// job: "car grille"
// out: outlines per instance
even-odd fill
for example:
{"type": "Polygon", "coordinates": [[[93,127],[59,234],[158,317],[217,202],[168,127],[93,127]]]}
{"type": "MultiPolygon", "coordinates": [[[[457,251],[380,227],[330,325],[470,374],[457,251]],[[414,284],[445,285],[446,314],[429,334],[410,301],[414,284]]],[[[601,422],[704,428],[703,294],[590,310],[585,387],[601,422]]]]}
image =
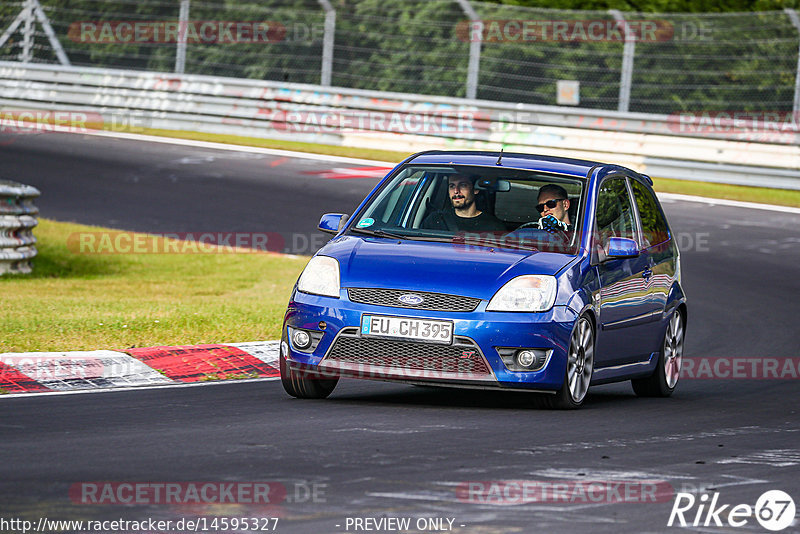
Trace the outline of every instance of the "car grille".
{"type": "Polygon", "coordinates": [[[379,367],[385,367],[421,371],[432,371],[438,373],[457,373],[467,375],[492,375],[489,367],[477,345],[467,337],[455,337],[453,345],[359,337],[356,329],[346,329],[335,341],[324,361],[379,367]]]}
{"type": "Polygon", "coordinates": [[[358,303],[391,307],[416,309],[434,311],[467,312],[475,311],[481,299],[454,295],[404,290],[373,288],[348,288],[348,296],[351,301],[358,303]],[[418,295],[424,299],[422,303],[414,305],[404,303],[397,300],[400,296],[409,294],[418,295]]]}

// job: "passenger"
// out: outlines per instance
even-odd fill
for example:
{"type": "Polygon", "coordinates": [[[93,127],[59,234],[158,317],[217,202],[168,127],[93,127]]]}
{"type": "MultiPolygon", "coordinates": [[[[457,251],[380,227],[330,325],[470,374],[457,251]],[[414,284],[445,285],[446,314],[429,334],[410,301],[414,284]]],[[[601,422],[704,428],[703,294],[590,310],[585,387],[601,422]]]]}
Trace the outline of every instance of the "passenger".
{"type": "Polygon", "coordinates": [[[475,202],[478,191],[474,185],[476,179],[463,175],[457,175],[448,176],[448,193],[453,209],[434,212],[427,216],[421,224],[421,228],[428,229],[473,232],[506,232],[506,226],[496,217],[477,208],[475,202]]]}

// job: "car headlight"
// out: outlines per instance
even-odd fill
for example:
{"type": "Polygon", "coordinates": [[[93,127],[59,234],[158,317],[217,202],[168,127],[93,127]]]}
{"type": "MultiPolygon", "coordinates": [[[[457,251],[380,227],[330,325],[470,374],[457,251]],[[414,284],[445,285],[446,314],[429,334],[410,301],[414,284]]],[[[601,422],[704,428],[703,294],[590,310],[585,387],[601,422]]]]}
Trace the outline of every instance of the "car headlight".
{"type": "Polygon", "coordinates": [[[309,262],[302,273],[298,281],[298,290],[305,293],[314,294],[339,298],[340,294],[340,270],[338,261],[332,257],[322,256],[315,256],[309,262]]]}
{"type": "Polygon", "coordinates": [[[524,275],[515,278],[506,283],[491,299],[486,309],[490,311],[535,312],[541,312],[549,310],[553,306],[556,295],[556,278],[548,275],[524,275]]]}

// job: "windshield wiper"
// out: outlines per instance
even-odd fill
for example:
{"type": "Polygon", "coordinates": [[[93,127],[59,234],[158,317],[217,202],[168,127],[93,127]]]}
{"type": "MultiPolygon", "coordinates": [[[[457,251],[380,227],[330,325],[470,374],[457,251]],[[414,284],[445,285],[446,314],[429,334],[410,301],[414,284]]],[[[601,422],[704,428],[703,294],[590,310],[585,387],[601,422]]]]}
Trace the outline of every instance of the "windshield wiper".
{"type": "Polygon", "coordinates": [[[469,237],[458,234],[446,237],[442,236],[422,235],[406,235],[390,232],[382,229],[352,228],[351,232],[358,233],[378,237],[403,240],[427,241],[480,246],[491,248],[509,248],[533,251],[539,251],[536,247],[527,243],[519,243],[512,240],[509,242],[500,237],[495,238],[491,237],[484,239],[469,237]]]}
{"type": "Polygon", "coordinates": [[[397,234],[380,229],[351,228],[351,232],[362,233],[368,235],[373,235],[379,237],[389,238],[394,239],[415,239],[409,236],[397,234]]]}

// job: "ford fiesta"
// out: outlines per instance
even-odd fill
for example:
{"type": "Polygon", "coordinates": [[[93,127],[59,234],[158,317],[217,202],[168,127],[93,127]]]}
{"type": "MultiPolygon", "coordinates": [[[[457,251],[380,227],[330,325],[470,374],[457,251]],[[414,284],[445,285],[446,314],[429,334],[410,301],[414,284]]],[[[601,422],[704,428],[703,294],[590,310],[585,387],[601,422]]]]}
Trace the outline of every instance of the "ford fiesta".
{"type": "Polygon", "coordinates": [[[284,320],[280,356],[282,385],[290,395],[302,398],[327,398],[341,377],[394,381],[413,384],[530,391],[548,408],[578,408],[592,385],[629,380],[639,396],[669,396],[676,387],[680,372],[687,312],[681,277],[679,251],[649,178],[621,166],[571,159],[508,153],[431,151],[413,155],[392,170],[364,200],[353,215],[325,214],[318,227],[336,236],[309,261],[294,287],[284,320]]]}

